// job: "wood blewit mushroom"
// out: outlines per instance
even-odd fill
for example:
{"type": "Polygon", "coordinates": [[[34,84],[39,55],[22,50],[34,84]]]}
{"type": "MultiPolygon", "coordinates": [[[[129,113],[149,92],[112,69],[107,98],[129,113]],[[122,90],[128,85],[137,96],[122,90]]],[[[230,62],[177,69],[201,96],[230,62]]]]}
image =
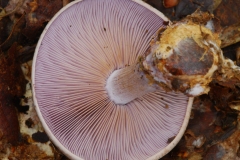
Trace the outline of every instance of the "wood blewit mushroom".
{"type": "Polygon", "coordinates": [[[71,159],[102,160],[110,159],[115,160],[135,159],[139,160],[146,159],[158,159],[165,155],[175,146],[182,136],[186,128],[189,118],[193,99],[179,92],[170,91],[166,92],[167,85],[160,83],[168,80],[163,76],[160,82],[161,75],[154,71],[155,58],[152,53],[156,47],[149,48],[149,43],[158,41],[156,36],[160,27],[165,28],[167,18],[160,12],[141,1],[135,0],[79,0],[71,3],[58,12],[46,27],[37,45],[33,61],[32,78],[33,94],[37,112],[46,132],[55,145],[66,155],[71,159]],[[156,73],[156,76],[149,73],[156,73]]]}

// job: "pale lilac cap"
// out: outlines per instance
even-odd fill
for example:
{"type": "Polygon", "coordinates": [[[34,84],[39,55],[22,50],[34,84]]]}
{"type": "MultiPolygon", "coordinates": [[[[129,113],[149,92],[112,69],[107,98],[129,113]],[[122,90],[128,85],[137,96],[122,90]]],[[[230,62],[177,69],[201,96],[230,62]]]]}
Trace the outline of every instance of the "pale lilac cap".
{"type": "Polygon", "coordinates": [[[176,144],[183,134],[189,118],[192,100],[182,94],[178,93],[161,91],[150,93],[136,99],[125,105],[116,105],[109,98],[105,88],[106,80],[113,71],[138,62],[138,57],[144,54],[148,47],[153,36],[164,23],[167,19],[163,14],[141,1],[135,0],[84,0],[82,1],[75,1],[64,8],[49,22],[42,35],[37,46],[34,58],[33,65],[32,77],[34,100],[38,114],[45,130],[55,145],[65,154],[71,159],[100,160],[129,160],[156,159],[161,157],[170,151],[176,144]],[[176,136],[176,137],[170,144],[169,139],[176,136]]]}

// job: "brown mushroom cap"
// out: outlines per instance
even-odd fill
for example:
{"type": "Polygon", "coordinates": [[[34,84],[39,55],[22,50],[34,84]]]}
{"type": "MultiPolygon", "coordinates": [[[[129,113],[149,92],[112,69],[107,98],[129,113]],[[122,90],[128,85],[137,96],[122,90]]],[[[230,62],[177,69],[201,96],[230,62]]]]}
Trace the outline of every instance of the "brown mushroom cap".
{"type": "Polygon", "coordinates": [[[82,1],[75,1],[61,10],[49,23],[43,33],[37,46],[33,62],[32,77],[34,100],[37,112],[44,127],[47,133],[56,146],[60,148],[67,156],[73,159],[100,160],[145,159],[156,159],[161,157],[170,151],[180,139],[184,132],[189,118],[192,101],[193,99],[186,96],[180,93],[160,91],[147,94],[132,101],[124,105],[117,105],[109,99],[107,92],[105,88],[106,80],[113,71],[135,63],[139,56],[143,55],[148,48],[152,37],[164,23],[167,19],[159,12],[143,2],[136,0],[86,0],[82,1]],[[168,140],[174,137],[177,137],[171,142],[168,140]]]}

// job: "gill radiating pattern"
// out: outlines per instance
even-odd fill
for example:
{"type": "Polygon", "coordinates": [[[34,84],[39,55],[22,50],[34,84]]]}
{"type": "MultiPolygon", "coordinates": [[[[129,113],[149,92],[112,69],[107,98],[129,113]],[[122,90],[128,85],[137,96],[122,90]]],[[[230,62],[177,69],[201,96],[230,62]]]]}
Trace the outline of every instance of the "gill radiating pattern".
{"type": "Polygon", "coordinates": [[[61,14],[52,23],[45,35],[41,43],[37,57],[36,63],[35,80],[35,88],[36,96],[41,113],[51,131],[62,145],[66,147],[72,153],[86,160],[110,160],[145,159],[157,153],[167,145],[167,140],[177,134],[180,128],[185,115],[188,98],[181,94],[169,93],[162,91],[151,93],[137,99],[126,105],[115,105],[108,97],[105,87],[106,80],[111,73],[115,70],[135,63],[140,55],[144,54],[148,47],[152,37],[162,25],[163,21],[161,18],[151,11],[130,0],[84,0],[70,7],[61,14]]]}

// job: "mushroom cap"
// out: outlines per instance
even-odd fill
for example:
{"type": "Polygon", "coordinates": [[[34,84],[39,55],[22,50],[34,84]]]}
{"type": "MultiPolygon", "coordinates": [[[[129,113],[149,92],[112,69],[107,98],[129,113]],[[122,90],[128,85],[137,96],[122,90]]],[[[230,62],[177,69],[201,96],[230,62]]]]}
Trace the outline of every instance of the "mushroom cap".
{"type": "Polygon", "coordinates": [[[113,160],[130,159],[157,159],[163,156],[167,153],[175,146],[182,136],[186,128],[190,114],[193,98],[189,98],[181,93],[159,91],[142,96],[125,105],[117,105],[109,99],[105,86],[107,78],[114,70],[119,69],[137,62],[139,56],[144,55],[149,46],[151,39],[157,32],[167,19],[163,14],[141,1],[135,0],[85,0],[83,1],[75,1],[65,7],[59,12],[54,17],[48,24],[41,36],[36,49],[33,61],[32,77],[33,97],[38,115],[46,132],[55,145],[67,156],[72,159],[103,160],[109,159],[113,160]],[[174,137],[173,141],[168,141],[174,137]]]}

